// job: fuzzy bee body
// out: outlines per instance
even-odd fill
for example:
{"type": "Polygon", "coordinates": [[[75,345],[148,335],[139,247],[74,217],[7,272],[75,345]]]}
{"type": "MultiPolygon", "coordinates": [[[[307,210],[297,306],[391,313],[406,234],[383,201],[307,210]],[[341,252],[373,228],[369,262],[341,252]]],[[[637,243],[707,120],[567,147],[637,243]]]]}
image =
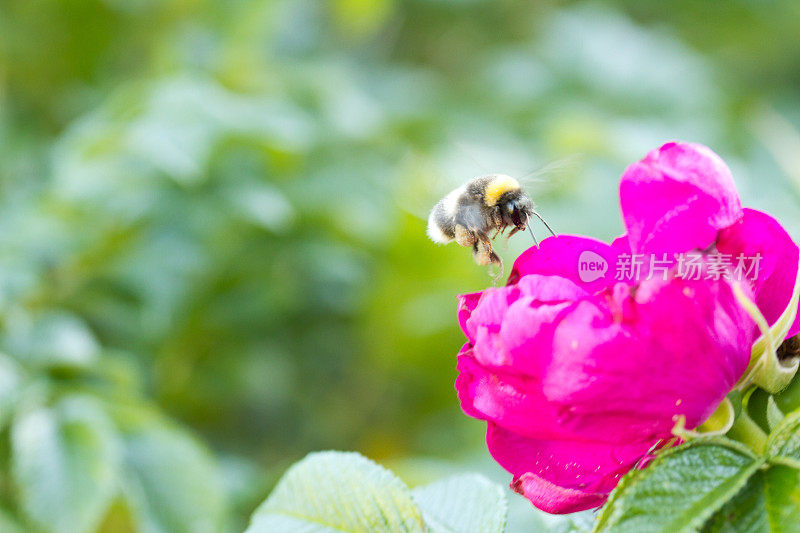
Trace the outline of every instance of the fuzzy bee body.
{"type": "Polygon", "coordinates": [[[531,200],[524,192],[516,179],[499,173],[476,178],[449,193],[433,207],[428,220],[428,235],[434,242],[446,244],[455,240],[461,246],[472,247],[475,260],[479,265],[497,264],[503,266],[499,257],[493,250],[491,241],[493,237],[511,227],[510,235],[526,228],[531,214],[535,214],[531,200]]]}

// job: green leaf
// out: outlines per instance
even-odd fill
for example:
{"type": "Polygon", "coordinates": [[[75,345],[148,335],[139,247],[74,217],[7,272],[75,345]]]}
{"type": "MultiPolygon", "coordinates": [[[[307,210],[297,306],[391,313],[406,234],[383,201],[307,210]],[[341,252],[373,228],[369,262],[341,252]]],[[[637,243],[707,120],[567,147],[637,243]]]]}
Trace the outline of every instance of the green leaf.
{"type": "Polygon", "coordinates": [[[282,478],[270,496],[254,513],[247,533],[318,533],[341,532],[355,533],[390,532],[422,532],[426,529],[419,509],[414,502],[408,488],[391,472],[356,453],[336,452],[329,451],[311,454],[291,467],[282,478]]]}
{"type": "Polygon", "coordinates": [[[123,490],[130,505],[139,531],[146,533],[209,533],[219,531],[224,510],[223,500],[214,464],[204,448],[188,434],[159,417],[143,417],[125,429],[124,438],[124,455],[123,490]]]}
{"type": "Polygon", "coordinates": [[[664,452],[646,469],[633,472],[623,479],[601,512],[595,530],[613,532],[633,532],[638,533],[691,531],[700,527],[709,516],[734,496],[764,461],[752,455],[748,448],[726,439],[710,438],[695,440],[682,446],[664,452]]]}
{"type": "Polygon", "coordinates": [[[765,471],[760,471],[753,475],[742,490],[713,516],[703,529],[704,533],[788,533],[800,532],[800,473],[795,469],[784,466],[774,466],[765,471]]]}
{"type": "Polygon", "coordinates": [[[22,360],[42,366],[87,368],[96,363],[100,353],[100,346],[89,327],[79,318],[69,313],[50,311],[36,317],[15,316],[9,327],[10,331],[7,341],[9,352],[20,356],[22,360]]]}
{"type": "Polygon", "coordinates": [[[14,359],[0,352],[0,429],[4,428],[11,416],[21,390],[23,383],[23,369],[14,359]]]}
{"type": "Polygon", "coordinates": [[[756,472],[748,481],[745,487],[721,508],[714,515],[703,528],[704,533],[720,532],[733,533],[745,533],[768,530],[768,526],[764,488],[764,472],[756,472]]]}
{"type": "Polygon", "coordinates": [[[765,414],[767,423],[770,431],[774,430],[784,418],[784,414],[781,410],[777,405],[775,401],[773,396],[769,396],[767,402],[766,412],[765,414]]]}
{"type": "Polygon", "coordinates": [[[90,532],[96,529],[116,493],[119,455],[118,441],[113,426],[103,410],[89,397],[67,397],[54,407],[34,409],[18,417],[12,425],[12,468],[23,510],[42,531],[71,533],[90,532]]]}
{"type": "Polygon", "coordinates": [[[738,417],[743,408],[743,395],[741,389],[735,389],[729,393],[728,392],[727,398],[731,403],[734,409],[734,418],[738,417]]]}
{"type": "Polygon", "coordinates": [[[24,529],[23,528],[8,511],[4,509],[0,509],[0,530],[4,533],[23,533],[24,529]]]}
{"type": "Polygon", "coordinates": [[[770,430],[769,422],[767,419],[767,412],[770,394],[764,390],[757,387],[753,386],[748,395],[746,414],[764,431],[768,433],[770,430]]]}
{"type": "Polygon", "coordinates": [[[800,468],[800,409],[797,409],[785,417],[775,428],[769,436],[767,442],[766,450],[771,462],[785,464],[796,468],[800,468]]]}
{"type": "Polygon", "coordinates": [[[779,408],[785,413],[793,411],[796,409],[800,408],[800,374],[796,374],[786,389],[785,389],[775,396],[775,400],[779,408]]]}
{"type": "Polygon", "coordinates": [[[800,472],[796,469],[783,466],[772,466],[764,475],[765,479],[767,508],[771,530],[775,532],[800,532],[800,472]]]}
{"type": "Polygon", "coordinates": [[[425,522],[432,533],[501,533],[505,527],[508,505],[502,488],[479,474],[464,474],[449,477],[445,479],[413,490],[412,495],[422,512],[425,522]]]}

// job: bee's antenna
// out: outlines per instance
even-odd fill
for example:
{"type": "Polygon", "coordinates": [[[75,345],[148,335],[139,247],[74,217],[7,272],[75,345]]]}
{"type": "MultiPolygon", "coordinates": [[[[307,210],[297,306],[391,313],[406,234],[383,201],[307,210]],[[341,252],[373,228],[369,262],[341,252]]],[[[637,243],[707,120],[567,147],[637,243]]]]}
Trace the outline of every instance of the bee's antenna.
{"type": "Polygon", "coordinates": [[[547,222],[539,213],[532,209],[531,212],[540,219],[554,237],[556,234],[547,222]]]}
{"type": "Polygon", "coordinates": [[[535,246],[539,247],[539,244],[533,232],[532,226],[530,223],[530,217],[528,217],[528,223],[527,225],[534,242],[535,246]]]}

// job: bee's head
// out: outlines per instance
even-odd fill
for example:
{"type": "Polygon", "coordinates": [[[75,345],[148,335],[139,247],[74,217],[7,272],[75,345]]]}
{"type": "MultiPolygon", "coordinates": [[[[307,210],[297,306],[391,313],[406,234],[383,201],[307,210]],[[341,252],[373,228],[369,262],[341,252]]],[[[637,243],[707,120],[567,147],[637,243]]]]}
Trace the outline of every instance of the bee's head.
{"type": "Polygon", "coordinates": [[[484,177],[484,184],[483,199],[486,206],[493,209],[498,209],[506,226],[514,226],[521,230],[525,229],[533,207],[531,200],[526,196],[517,180],[509,176],[498,174],[484,177]]]}
{"type": "Polygon", "coordinates": [[[520,190],[510,192],[500,205],[499,203],[505,224],[512,225],[521,230],[525,229],[533,207],[531,200],[520,190]]]}

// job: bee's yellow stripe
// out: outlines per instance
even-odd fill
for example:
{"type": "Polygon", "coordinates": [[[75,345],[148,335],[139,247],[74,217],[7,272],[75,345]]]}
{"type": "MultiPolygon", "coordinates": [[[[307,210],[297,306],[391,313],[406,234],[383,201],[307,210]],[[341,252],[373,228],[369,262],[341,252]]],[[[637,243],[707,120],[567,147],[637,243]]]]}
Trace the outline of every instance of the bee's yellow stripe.
{"type": "Polygon", "coordinates": [[[520,187],[519,183],[513,177],[500,175],[493,179],[487,186],[485,190],[484,197],[485,204],[491,207],[495,205],[503,194],[509,191],[518,190],[520,187]]]}

